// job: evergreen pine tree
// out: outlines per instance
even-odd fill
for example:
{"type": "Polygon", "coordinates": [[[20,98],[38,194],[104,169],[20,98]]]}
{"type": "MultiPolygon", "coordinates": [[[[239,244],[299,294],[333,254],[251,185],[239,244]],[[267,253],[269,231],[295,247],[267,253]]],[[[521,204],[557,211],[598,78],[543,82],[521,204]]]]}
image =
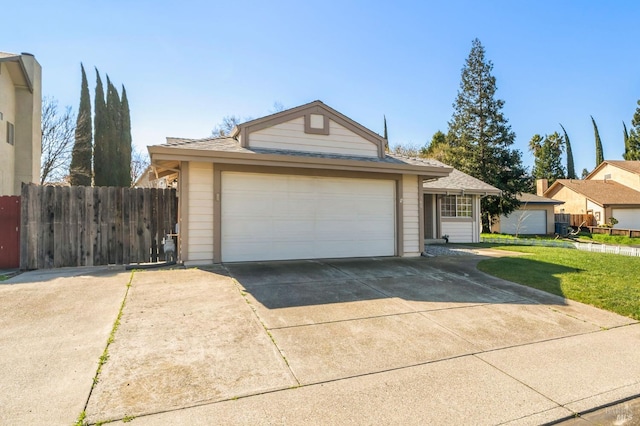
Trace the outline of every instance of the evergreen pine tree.
{"type": "Polygon", "coordinates": [[[466,173],[502,190],[502,197],[491,196],[482,198],[482,220],[484,229],[488,230],[493,219],[501,214],[510,214],[519,204],[516,196],[529,188],[530,183],[521,159],[521,152],[511,148],[516,136],[502,112],[504,101],[495,98],[496,86],[496,79],[491,73],[493,66],[492,62],[485,59],[485,50],[480,41],[476,38],[472,43],[472,49],[462,70],[460,88],[454,104],[454,112],[449,124],[447,139],[454,154],[451,158],[451,165],[466,173]]]}
{"type": "Polygon", "coordinates": [[[596,167],[604,161],[604,157],[603,152],[602,143],[600,138],[598,129],[595,121],[593,117],[591,116],[592,123],[593,125],[595,138],[596,154],[596,163],[595,165],[596,167]]]}
{"type": "Polygon", "coordinates": [[[81,62],[81,72],[82,76],[80,104],[77,117],[75,133],[75,139],[69,173],[71,185],[86,186],[91,186],[92,180],[92,130],[91,103],[87,79],[84,67],[81,62]]]}
{"type": "Polygon", "coordinates": [[[106,112],[107,122],[108,145],[107,153],[107,159],[110,170],[108,177],[108,186],[123,186],[120,184],[123,168],[122,162],[121,131],[122,126],[121,115],[121,104],[119,96],[115,87],[107,76],[106,112]]]}
{"type": "Polygon", "coordinates": [[[109,147],[108,120],[103,85],[99,73],[96,67],[96,84],[94,104],[95,104],[94,113],[94,186],[109,186],[109,175],[111,171],[111,165],[109,162],[109,147]]]}
{"type": "Polygon", "coordinates": [[[122,85],[121,114],[121,138],[120,136],[122,157],[121,156],[122,168],[120,186],[127,187],[131,186],[131,158],[132,146],[131,129],[130,112],[128,100],[125,87],[122,85]]]}
{"type": "Polygon", "coordinates": [[[569,138],[567,133],[565,129],[561,123],[560,125],[564,134],[564,139],[566,151],[566,157],[567,166],[566,164],[567,178],[570,179],[577,179],[577,175],[576,175],[572,150],[569,138]]]}
{"type": "Polygon", "coordinates": [[[632,127],[629,132],[628,138],[627,140],[628,150],[626,149],[624,160],[640,160],[640,99],[638,102],[638,106],[631,121],[632,127]]]}

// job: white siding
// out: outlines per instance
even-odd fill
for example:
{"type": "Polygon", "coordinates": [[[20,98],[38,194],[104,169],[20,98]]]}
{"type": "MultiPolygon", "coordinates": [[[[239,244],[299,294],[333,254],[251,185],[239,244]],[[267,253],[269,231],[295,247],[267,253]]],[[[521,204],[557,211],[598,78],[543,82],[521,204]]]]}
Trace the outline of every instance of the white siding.
{"type": "Polygon", "coordinates": [[[419,201],[417,176],[407,175],[403,175],[402,184],[403,191],[402,198],[403,232],[403,250],[405,256],[419,256],[421,252],[419,240],[419,201]]]}
{"type": "Polygon", "coordinates": [[[330,119],[329,135],[305,134],[304,129],[304,116],[299,118],[267,128],[249,134],[249,146],[253,148],[276,149],[307,152],[374,157],[378,157],[378,149],[376,145],[330,119]]]}
{"type": "Polygon", "coordinates": [[[474,227],[477,227],[477,222],[465,220],[453,220],[449,221],[443,220],[441,223],[441,235],[449,235],[449,242],[456,243],[464,243],[473,242],[474,231],[474,227]]]}
{"type": "Polygon", "coordinates": [[[213,260],[214,240],[213,229],[213,165],[209,163],[199,163],[191,162],[189,166],[188,207],[188,254],[187,258],[190,264],[199,263],[211,263],[213,260]]]}

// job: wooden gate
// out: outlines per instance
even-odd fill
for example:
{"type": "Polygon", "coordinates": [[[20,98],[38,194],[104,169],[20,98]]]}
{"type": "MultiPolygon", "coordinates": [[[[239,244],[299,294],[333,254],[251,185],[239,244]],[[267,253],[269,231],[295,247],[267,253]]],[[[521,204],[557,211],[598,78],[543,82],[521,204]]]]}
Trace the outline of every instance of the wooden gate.
{"type": "Polygon", "coordinates": [[[7,268],[18,268],[20,264],[20,196],[0,196],[0,269],[7,268]]]}
{"type": "Polygon", "coordinates": [[[32,185],[24,185],[22,191],[20,269],[37,269],[70,266],[92,266],[96,265],[144,263],[165,260],[162,241],[165,235],[173,233],[177,219],[177,198],[175,189],[96,187],[61,187],[32,185]]]}

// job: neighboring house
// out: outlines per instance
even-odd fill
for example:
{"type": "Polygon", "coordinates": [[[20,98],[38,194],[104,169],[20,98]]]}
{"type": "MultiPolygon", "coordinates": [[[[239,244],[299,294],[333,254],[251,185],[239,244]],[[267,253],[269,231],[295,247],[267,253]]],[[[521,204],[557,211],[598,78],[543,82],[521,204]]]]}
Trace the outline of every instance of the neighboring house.
{"type": "Polygon", "coordinates": [[[640,161],[606,160],[599,165],[583,180],[574,180],[564,179],[558,180],[548,188],[542,188],[544,196],[564,201],[564,205],[555,207],[556,213],[582,214],[592,214],[598,225],[610,223],[610,218],[614,217],[618,222],[615,227],[625,229],[640,229],[640,161]]]}
{"type": "Polygon", "coordinates": [[[553,234],[555,231],[555,221],[554,208],[565,203],[559,200],[549,198],[534,194],[524,193],[517,197],[521,204],[518,208],[508,215],[501,215],[493,226],[493,231],[505,234],[516,234],[520,235],[527,234],[534,235],[553,234]]]}
{"type": "Polygon", "coordinates": [[[22,183],[39,183],[40,175],[41,149],[41,109],[42,105],[41,82],[41,67],[32,54],[15,54],[0,52],[0,195],[20,195],[22,183]]]}
{"type": "Polygon", "coordinates": [[[156,172],[150,164],[141,174],[132,186],[135,188],[157,188],[161,189],[172,188],[175,184],[173,180],[174,179],[170,180],[166,177],[157,177],[156,172]]]}
{"type": "Polygon", "coordinates": [[[577,180],[561,179],[555,181],[544,193],[545,197],[554,198],[566,202],[561,207],[556,205],[556,212],[560,213],[581,214],[593,214],[597,223],[601,225],[609,222],[609,218],[614,217],[619,221],[616,227],[626,229],[640,229],[640,192],[613,180],[577,180]]]}
{"type": "MultiPolygon", "coordinates": [[[[481,219],[480,199],[484,196],[501,194],[500,190],[454,168],[449,176],[429,181],[423,182],[424,194],[424,235],[426,240],[441,238],[446,235],[449,241],[457,243],[474,242],[479,242],[482,224],[481,219]]],[[[444,164],[430,160],[435,163],[445,166],[444,164]]]]}
{"type": "MultiPolygon", "coordinates": [[[[434,160],[405,158],[385,152],[385,139],[319,101],[310,103],[238,125],[227,138],[189,139],[167,138],[166,144],[148,147],[155,178],[177,179],[179,202],[179,258],[189,264],[220,262],[382,256],[419,256],[424,248],[425,224],[424,195],[436,193],[423,185],[433,180],[449,176],[453,169],[434,160]]],[[[447,205],[448,210],[466,216],[455,218],[461,222],[472,222],[479,211],[479,205],[473,195],[470,207],[466,201],[447,205]],[[471,221],[466,214],[469,209],[472,213],[471,221]]],[[[446,191],[437,193],[446,197],[446,191]]]]}

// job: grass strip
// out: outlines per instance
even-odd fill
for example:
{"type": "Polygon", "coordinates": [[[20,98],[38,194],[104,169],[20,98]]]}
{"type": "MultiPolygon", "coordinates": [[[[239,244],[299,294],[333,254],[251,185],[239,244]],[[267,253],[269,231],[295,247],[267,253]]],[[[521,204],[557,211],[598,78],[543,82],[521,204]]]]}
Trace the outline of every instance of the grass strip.
{"type": "Polygon", "coordinates": [[[477,267],[482,271],[500,278],[521,284],[610,311],[635,319],[640,321],[640,258],[588,252],[561,248],[506,245],[492,247],[499,249],[529,254],[526,256],[519,256],[487,259],[480,262],[477,267]]]}
{"type": "Polygon", "coordinates": [[[86,416],[86,410],[93,391],[99,380],[99,378],[102,368],[109,358],[109,346],[114,342],[116,333],[120,325],[129,290],[132,284],[135,270],[130,273],[130,278],[126,286],[125,294],[115,321],[102,354],[99,359],[98,367],[94,376],[92,385],[83,410],[79,415],[74,426],[83,426],[89,424],[85,422],[86,416]]]}

